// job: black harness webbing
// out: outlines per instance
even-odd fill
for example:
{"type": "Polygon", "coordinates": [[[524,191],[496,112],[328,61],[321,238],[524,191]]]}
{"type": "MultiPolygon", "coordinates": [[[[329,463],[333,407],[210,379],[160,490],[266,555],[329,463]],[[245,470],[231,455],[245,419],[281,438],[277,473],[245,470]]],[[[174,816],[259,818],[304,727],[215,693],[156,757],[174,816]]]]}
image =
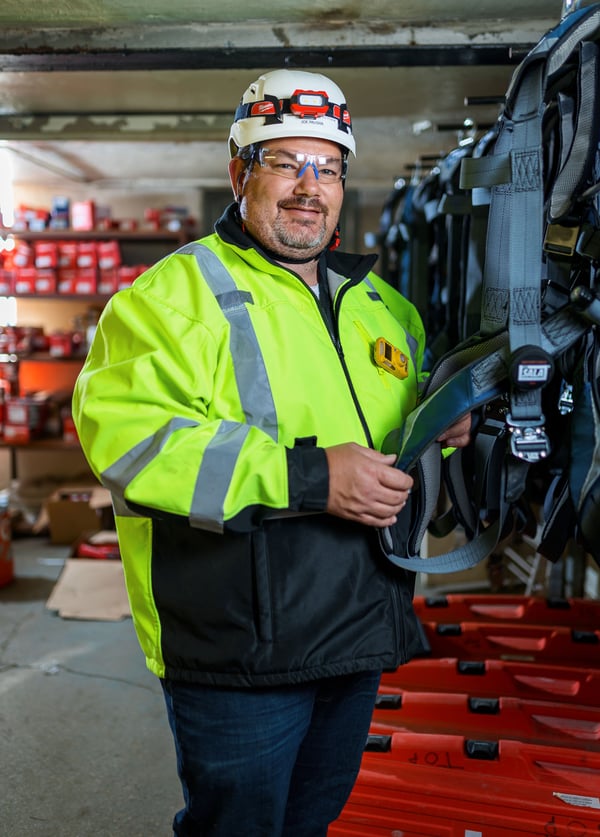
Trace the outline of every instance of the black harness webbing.
{"type": "MultiPolygon", "coordinates": [[[[388,436],[384,450],[397,452],[397,467],[415,474],[411,527],[405,542],[395,543],[395,528],[380,532],[381,545],[391,562],[408,570],[442,573],[468,568],[490,554],[513,524],[530,466],[544,461],[551,451],[542,408],[543,394],[554,372],[555,362],[563,363],[565,354],[600,322],[599,301],[584,279],[573,273],[571,258],[575,252],[591,260],[600,258],[600,238],[595,224],[590,229],[580,222],[597,185],[587,189],[594,156],[598,149],[600,110],[595,97],[599,88],[600,3],[570,14],[540,40],[514,72],[493,141],[483,154],[466,156],[462,159],[460,189],[473,190],[473,203],[482,206],[489,194],[480,332],[440,359],[432,371],[424,399],[408,418],[404,428],[388,436]],[[469,542],[448,553],[429,558],[418,558],[419,547],[437,507],[442,473],[438,436],[464,414],[478,412],[482,419],[474,434],[472,479],[466,483],[461,461],[465,451],[455,451],[445,465],[445,478],[456,509],[455,519],[463,524],[469,542]],[[545,155],[550,118],[555,119],[556,171],[549,171],[545,155]],[[578,87],[575,95],[564,92],[575,78],[578,87]]],[[[571,477],[571,494],[577,497],[578,509],[596,507],[600,445],[589,447],[580,478],[571,477]]],[[[599,428],[597,362],[580,397],[586,413],[599,428]]],[[[600,531],[590,512],[580,524],[590,537],[600,531]]],[[[559,521],[562,513],[558,509],[549,518],[559,521]]],[[[600,356],[594,339],[594,359],[600,356]]]]}
{"type": "MultiPolygon", "coordinates": [[[[441,461],[439,435],[462,416],[498,398],[504,391],[510,368],[510,345],[508,329],[497,334],[460,347],[440,360],[430,375],[422,402],[408,417],[402,428],[387,437],[383,451],[397,453],[396,466],[406,472],[416,471],[416,479],[419,489],[419,507],[402,555],[397,554],[392,529],[380,529],[380,543],[389,560],[396,565],[413,571],[447,573],[472,567],[488,555],[497,544],[507,519],[509,509],[523,487],[523,472],[528,464],[515,457],[512,471],[505,461],[506,426],[501,422],[489,424],[483,434],[478,432],[476,441],[484,453],[481,459],[491,474],[479,473],[480,481],[495,480],[497,485],[497,518],[485,527],[471,504],[472,497],[456,470],[452,481],[459,513],[473,533],[472,539],[451,552],[428,558],[419,558],[422,540],[435,510],[441,483],[441,461]]],[[[589,321],[574,309],[563,309],[550,317],[542,326],[540,332],[541,348],[552,357],[567,351],[589,328],[589,321]]],[[[450,457],[461,456],[459,450],[450,457]]]]}

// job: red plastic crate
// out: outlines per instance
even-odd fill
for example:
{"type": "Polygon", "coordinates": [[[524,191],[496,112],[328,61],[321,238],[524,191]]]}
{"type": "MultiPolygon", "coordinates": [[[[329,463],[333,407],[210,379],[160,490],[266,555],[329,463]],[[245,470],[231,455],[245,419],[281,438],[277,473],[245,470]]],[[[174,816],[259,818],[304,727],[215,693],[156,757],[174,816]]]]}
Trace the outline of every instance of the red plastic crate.
{"type": "Polygon", "coordinates": [[[564,598],[551,598],[498,594],[449,594],[441,596],[415,596],[414,601],[414,609],[421,620],[436,622],[469,622],[473,621],[530,624],[561,626],[591,630],[600,628],[600,601],[588,599],[564,598]]]}
{"type": "Polygon", "coordinates": [[[567,746],[600,751],[600,706],[584,706],[548,701],[537,701],[511,697],[483,697],[461,693],[409,691],[388,693],[381,689],[372,718],[371,731],[377,733],[400,731],[461,734],[470,738],[511,739],[555,746],[567,746]]]}
{"type": "Polygon", "coordinates": [[[522,835],[551,835],[561,837],[596,835],[600,827],[600,754],[506,740],[495,742],[468,739],[462,736],[403,732],[384,736],[370,736],[369,746],[377,749],[365,752],[356,785],[340,817],[329,829],[330,837],[384,835],[399,837],[518,837],[522,835]]]}
{"type": "MultiPolygon", "coordinates": [[[[463,780],[473,777],[478,783],[486,775],[508,783],[525,781],[534,783],[538,788],[549,788],[554,792],[590,794],[595,798],[600,796],[600,753],[576,748],[564,748],[506,739],[498,741],[483,739],[471,739],[460,734],[419,733],[411,732],[369,734],[362,765],[366,770],[384,765],[393,773],[398,766],[420,767],[425,771],[438,770],[463,776],[463,780]]],[[[521,796],[523,788],[519,783],[521,796]]]]}
{"type": "Polygon", "coordinates": [[[465,692],[472,695],[493,696],[518,696],[531,699],[557,701],[597,707],[600,703],[600,670],[584,667],[577,668],[573,667],[501,660],[464,660],[457,658],[416,658],[392,672],[384,672],[381,681],[381,690],[388,691],[408,689],[442,691],[465,692]]]}
{"type": "Polygon", "coordinates": [[[454,623],[423,621],[423,625],[433,656],[457,656],[463,659],[506,659],[574,666],[600,667],[600,631],[586,630],[582,631],[565,627],[495,623],[464,622],[454,623]]]}

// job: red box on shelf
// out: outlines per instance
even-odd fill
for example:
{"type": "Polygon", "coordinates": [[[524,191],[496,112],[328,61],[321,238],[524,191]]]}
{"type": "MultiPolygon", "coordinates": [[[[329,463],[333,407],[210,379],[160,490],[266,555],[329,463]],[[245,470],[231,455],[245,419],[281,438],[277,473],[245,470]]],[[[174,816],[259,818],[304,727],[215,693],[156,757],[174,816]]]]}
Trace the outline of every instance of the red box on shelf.
{"type": "Polygon", "coordinates": [[[79,439],[72,415],[63,415],[62,420],[62,437],[64,441],[70,444],[78,444],[79,439]]]}
{"type": "Polygon", "coordinates": [[[12,254],[12,260],[15,267],[20,268],[34,266],[34,250],[27,242],[17,239],[16,241],[15,248],[12,254]]]}
{"type": "Polygon", "coordinates": [[[36,268],[56,268],[58,265],[58,245],[56,241],[38,241],[34,243],[34,260],[36,268]]]}
{"type": "Polygon", "coordinates": [[[101,294],[112,295],[118,290],[119,280],[118,268],[99,269],[97,289],[98,293],[101,294]]]}
{"type": "Polygon", "coordinates": [[[96,268],[79,268],[75,279],[73,293],[78,294],[95,294],[97,291],[97,273],[96,268]]]}
{"type": "Polygon", "coordinates": [[[5,296],[9,296],[14,293],[15,271],[6,269],[0,268],[0,295],[5,296]]]}
{"type": "Polygon", "coordinates": [[[49,335],[49,354],[53,357],[70,357],[73,353],[73,338],[71,332],[61,331],[56,331],[49,335]]]}
{"type": "Polygon", "coordinates": [[[139,265],[122,265],[118,270],[118,289],[122,289],[131,286],[135,279],[144,271],[139,265]]]}
{"type": "Polygon", "coordinates": [[[96,268],[98,263],[98,246],[96,241],[83,241],[78,242],[77,249],[76,265],[80,268],[96,268]]]}
{"type": "Polygon", "coordinates": [[[58,241],[58,266],[61,268],[75,268],[77,265],[78,242],[70,241],[58,241]]]}
{"type": "Polygon", "coordinates": [[[116,240],[112,239],[107,241],[99,242],[97,246],[98,260],[98,264],[101,269],[105,269],[118,267],[121,263],[121,252],[119,242],[116,240]]]}
{"type": "Polygon", "coordinates": [[[57,290],[59,294],[74,294],[75,283],[78,273],[77,269],[66,268],[64,269],[61,268],[58,272],[57,290]]]}
{"type": "Polygon", "coordinates": [[[4,435],[6,440],[15,441],[27,441],[42,435],[48,415],[48,402],[47,398],[25,397],[11,397],[5,401],[5,420],[4,435]]]}
{"type": "Polygon", "coordinates": [[[36,293],[45,294],[52,294],[56,293],[57,287],[57,277],[56,272],[53,268],[40,269],[36,269],[35,290],[36,293]]]}
{"type": "Polygon", "coordinates": [[[6,400],[5,405],[5,419],[7,423],[14,425],[26,425],[33,428],[40,427],[42,420],[42,411],[39,406],[44,403],[30,398],[22,397],[24,398],[11,398],[6,400]]]}
{"type": "Polygon", "coordinates": [[[19,294],[31,294],[35,293],[35,284],[37,276],[37,271],[35,267],[17,267],[15,272],[14,287],[14,293],[19,294]]]}
{"type": "Polygon", "coordinates": [[[35,438],[35,435],[27,425],[12,425],[5,422],[3,430],[3,438],[5,442],[12,444],[27,444],[35,438]]]}

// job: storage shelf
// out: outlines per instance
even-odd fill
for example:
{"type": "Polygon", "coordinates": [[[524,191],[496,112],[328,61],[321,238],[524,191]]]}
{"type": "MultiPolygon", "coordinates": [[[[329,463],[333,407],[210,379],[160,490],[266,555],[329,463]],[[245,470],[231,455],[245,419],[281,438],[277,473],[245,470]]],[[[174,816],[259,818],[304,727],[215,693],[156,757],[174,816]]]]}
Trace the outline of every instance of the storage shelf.
{"type": "Polygon", "coordinates": [[[113,294],[66,294],[18,293],[11,293],[6,296],[18,299],[34,299],[41,302],[52,301],[58,301],[62,302],[73,301],[80,301],[96,303],[105,305],[113,294]]]}
{"type": "MultiPolygon", "coordinates": [[[[29,243],[69,241],[76,242],[96,242],[119,241],[124,266],[153,264],[176,249],[198,237],[198,231],[186,225],[178,230],[158,229],[134,229],[130,230],[108,229],[81,230],[67,229],[20,230],[0,226],[0,237],[29,243]]],[[[24,391],[39,390],[38,381],[43,380],[43,389],[50,387],[72,389],[74,371],[83,364],[86,355],[54,356],[47,352],[20,354],[13,353],[0,353],[0,365],[19,364],[19,381],[24,391]],[[36,364],[56,364],[51,370],[41,366],[36,368],[36,364]]],[[[4,450],[10,458],[11,479],[18,479],[18,462],[20,453],[52,452],[83,453],[79,441],[66,441],[61,438],[52,437],[36,439],[21,443],[0,438],[0,450],[4,450]]],[[[13,293],[5,295],[16,299],[34,301],[41,305],[77,302],[103,308],[114,294],[50,293],[38,293],[13,293]]]]}
{"type": "Polygon", "coordinates": [[[125,241],[179,241],[183,243],[193,239],[195,231],[185,228],[179,231],[163,230],[149,230],[145,229],[135,230],[100,230],[96,229],[87,231],[68,229],[20,230],[9,228],[0,228],[0,235],[4,237],[9,236],[27,241],[60,240],[106,240],[113,239],[125,241]]]}
{"type": "Polygon", "coordinates": [[[36,353],[23,354],[13,353],[0,353],[0,364],[4,363],[43,362],[49,362],[53,363],[76,362],[83,363],[86,357],[85,354],[62,356],[57,356],[53,355],[48,352],[38,352],[36,353]]]}
{"type": "Polygon", "coordinates": [[[41,353],[22,355],[14,353],[0,353],[0,364],[27,363],[27,362],[34,363],[40,362],[43,363],[70,363],[79,362],[81,365],[85,359],[85,355],[59,356],[54,356],[48,353],[41,353]]]}
{"type": "Polygon", "coordinates": [[[80,451],[81,448],[78,442],[69,442],[59,438],[42,438],[35,439],[25,443],[11,443],[0,439],[0,449],[18,452],[20,450],[31,450],[80,451]]]}

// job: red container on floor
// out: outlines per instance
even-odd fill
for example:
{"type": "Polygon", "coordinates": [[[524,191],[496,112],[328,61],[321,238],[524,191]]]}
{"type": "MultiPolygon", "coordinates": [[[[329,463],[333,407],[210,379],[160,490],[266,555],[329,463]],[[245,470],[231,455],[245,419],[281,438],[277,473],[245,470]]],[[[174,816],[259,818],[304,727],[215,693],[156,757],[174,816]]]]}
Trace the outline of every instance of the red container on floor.
{"type": "Polygon", "coordinates": [[[550,598],[501,594],[450,594],[441,596],[415,596],[414,601],[415,611],[422,621],[453,623],[468,622],[511,623],[520,624],[562,626],[580,629],[595,630],[600,624],[600,601],[580,598],[550,598]]]}
{"type": "Polygon", "coordinates": [[[600,667],[600,630],[581,630],[560,626],[472,622],[448,623],[421,621],[434,657],[453,656],[471,660],[492,659],[517,660],[557,665],[600,667]]]}
{"type": "Polygon", "coordinates": [[[12,549],[12,541],[11,522],[8,508],[0,502],[0,587],[9,583],[14,577],[14,569],[12,549]]]}
{"type": "Polygon", "coordinates": [[[399,837],[517,837],[527,835],[551,835],[555,837],[591,837],[600,831],[600,754],[570,749],[503,740],[496,742],[470,740],[460,736],[401,732],[386,736],[370,736],[356,785],[340,817],[329,829],[329,837],[373,837],[377,835],[399,837]]]}
{"type": "Polygon", "coordinates": [[[380,692],[401,692],[405,689],[441,692],[449,691],[489,697],[512,696],[536,700],[556,701],[581,705],[598,706],[600,691],[600,669],[584,666],[574,667],[502,660],[463,660],[453,657],[414,659],[394,671],[384,673],[381,680],[380,692]]]}
{"type": "Polygon", "coordinates": [[[600,706],[582,706],[558,702],[522,699],[515,697],[488,697],[474,696],[462,693],[411,691],[389,693],[380,690],[372,718],[371,733],[412,732],[462,734],[470,739],[479,738],[498,741],[502,738],[556,746],[564,746],[600,752],[600,706]]]}

